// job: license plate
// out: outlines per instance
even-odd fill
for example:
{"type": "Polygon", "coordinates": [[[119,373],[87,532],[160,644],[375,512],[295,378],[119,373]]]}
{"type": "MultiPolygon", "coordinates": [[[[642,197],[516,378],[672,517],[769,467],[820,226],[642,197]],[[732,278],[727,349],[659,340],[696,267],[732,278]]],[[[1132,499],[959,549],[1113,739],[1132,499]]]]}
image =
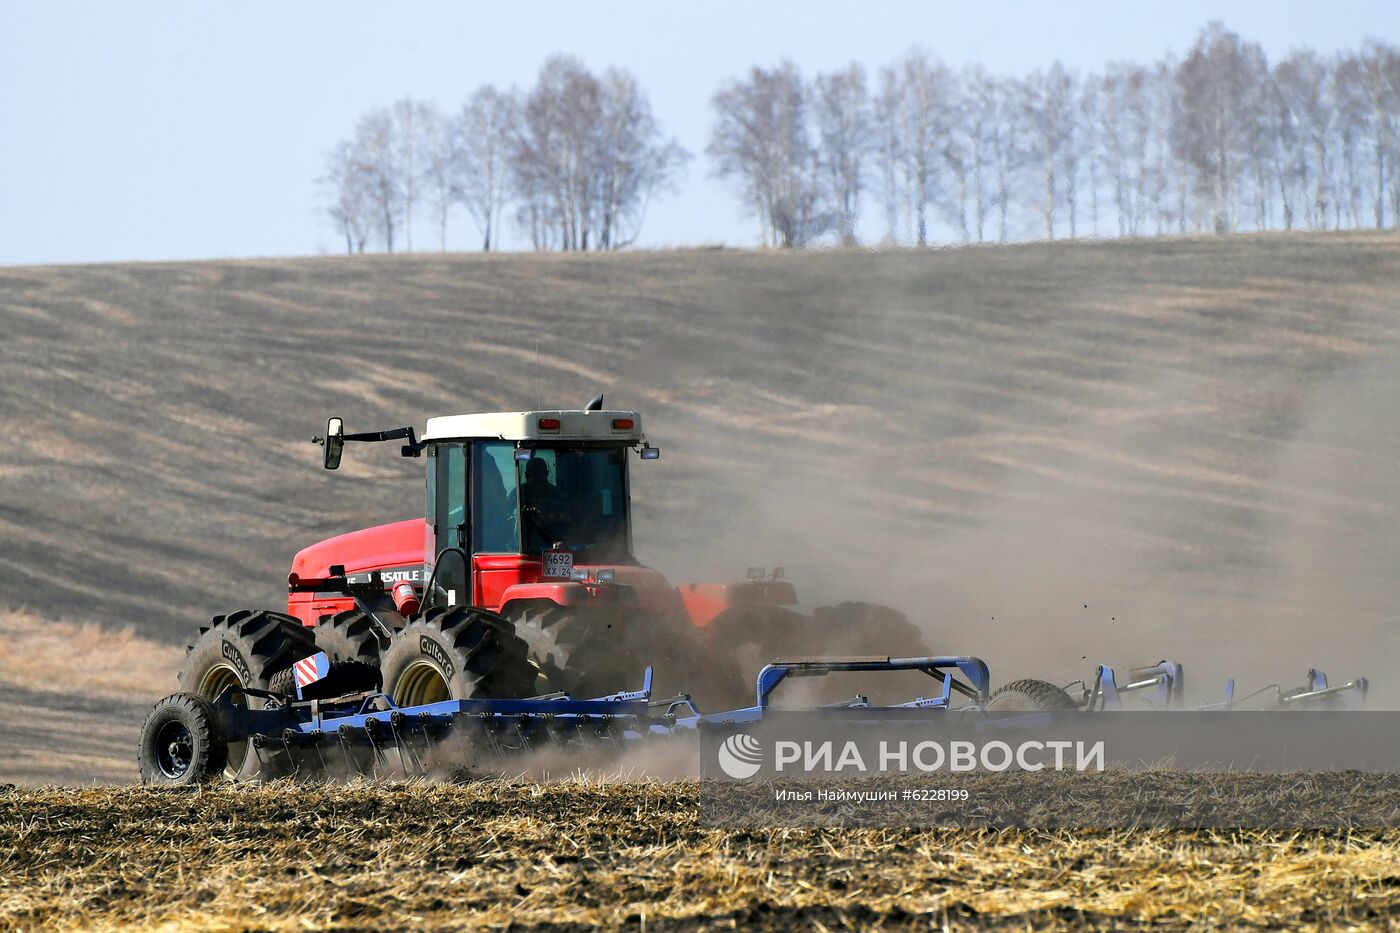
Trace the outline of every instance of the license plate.
{"type": "Polygon", "coordinates": [[[568,551],[551,550],[542,552],[542,576],[548,578],[562,578],[567,579],[571,577],[573,569],[573,554],[568,551]]]}

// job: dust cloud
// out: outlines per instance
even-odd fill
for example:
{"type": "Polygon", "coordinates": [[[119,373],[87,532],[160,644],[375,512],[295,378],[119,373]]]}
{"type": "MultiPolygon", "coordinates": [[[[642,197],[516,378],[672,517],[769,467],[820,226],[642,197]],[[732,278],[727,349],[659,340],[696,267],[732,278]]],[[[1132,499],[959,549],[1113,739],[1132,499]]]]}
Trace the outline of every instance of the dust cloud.
{"type": "MultiPolygon", "coordinates": [[[[1063,684],[1093,677],[1097,663],[1128,667],[1170,658],[1186,665],[1189,701],[1220,700],[1227,676],[1237,678],[1236,696],[1275,683],[1285,689],[1306,685],[1309,667],[1325,670],[1333,685],[1366,675],[1374,708],[1400,704],[1394,681],[1400,644],[1391,633],[1400,599],[1396,529],[1400,511],[1400,353],[1386,340],[1360,351],[1254,359],[1242,350],[1127,362],[1114,374],[1095,373],[1070,389],[994,394],[1015,382],[966,389],[949,376],[943,396],[886,374],[881,357],[896,345],[897,304],[885,299],[864,309],[869,341],[821,396],[795,411],[765,400],[737,400],[738,415],[686,420],[664,463],[692,457],[699,465],[674,467],[681,477],[642,490],[698,483],[700,507],[663,546],[638,549],[675,581],[741,578],[745,567],[783,565],[805,609],[852,598],[891,605],[917,623],[934,653],[982,656],[992,668],[994,685],[1029,676],[1063,684]]],[[[782,333],[802,344],[791,352],[816,360],[828,357],[830,333],[782,333]]],[[[686,353],[657,348],[650,358],[682,368],[686,353]]],[[[1260,343],[1282,340],[1268,330],[1260,343]]]]}

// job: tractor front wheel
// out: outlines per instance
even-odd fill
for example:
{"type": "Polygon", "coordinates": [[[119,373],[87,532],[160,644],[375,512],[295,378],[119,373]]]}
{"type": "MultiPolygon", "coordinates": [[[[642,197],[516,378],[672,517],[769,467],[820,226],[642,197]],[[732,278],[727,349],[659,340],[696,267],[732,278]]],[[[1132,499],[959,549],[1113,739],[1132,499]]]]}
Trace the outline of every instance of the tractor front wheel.
{"type": "MultiPolygon", "coordinates": [[[[225,616],[215,617],[209,626],[201,627],[199,634],[187,649],[185,661],[178,676],[181,689],[212,703],[229,686],[271,690],[273,676],[291,667],[297,661],[318,651],[311,631],[294,617],[269,610],[241,610],[225,616]]],[[[236,777],[243,768],[248,755],[247,742],[230,742],[227,771],[230,777],[236,777]]],[[[265,702],[260,698],[248,697],[249,708],[260,708],[265,702]]]]}

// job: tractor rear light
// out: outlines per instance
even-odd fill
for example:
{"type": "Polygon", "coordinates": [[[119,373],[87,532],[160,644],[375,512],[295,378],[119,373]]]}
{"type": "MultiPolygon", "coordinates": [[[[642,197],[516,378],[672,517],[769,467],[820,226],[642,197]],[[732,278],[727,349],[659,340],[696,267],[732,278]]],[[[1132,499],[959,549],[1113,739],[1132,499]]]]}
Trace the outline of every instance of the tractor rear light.
{"type": "Polygon", "coordinates": [[[629,418],[617,418],[612,420],[612,430],[620,432],[631,432],[634,428],[634,420],[629,418]]]}
{"type": "Polygon", "coordinates": [[[538,421],[538,428],[543,431],[558,431],[562,425],[559,418],[540,418],[538,421]]]}
{"type": "Polygon", "coordinates": [[[289,587],[296,587],[300,582],[300,576],[295,572],[288,573],[288,583],[289,587]]]}

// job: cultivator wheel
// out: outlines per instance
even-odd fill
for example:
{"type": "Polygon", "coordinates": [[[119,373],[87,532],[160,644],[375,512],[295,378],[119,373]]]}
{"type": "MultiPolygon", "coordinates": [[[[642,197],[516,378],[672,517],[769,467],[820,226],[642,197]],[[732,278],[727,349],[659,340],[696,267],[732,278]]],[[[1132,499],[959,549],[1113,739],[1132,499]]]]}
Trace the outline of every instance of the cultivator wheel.
{"type": "Polygon", "coordinates": [[[224,772],[228,757],[228,747],[211,704],[200,696],[187,693],[176,693],[160,700],[145,720],[140,741],[138,761],[142,782],[146,784],[169,785],[187,785],[208,782],[224,772]]]}
{"type": "Polygon", "coordinates": [[[985,709],[990,712],[1055,711],[1079,709],[1079,705],[1064,689],[1044,681],[1033,679],[1022,679],[1007,684],[992,692],[985,709]]]}
{"type": "MultiPolygon", "coordinates": [[[[292,616],[267,610],[241,610],[225,616],[215,617],[209,626],[201,627],[196,639],[188,646],[185,661],[178,675],[179,682],[184,691],[212,702],[230,685],[270,690],[273,675],[290,668],[294,662],[315,653],[317,649],[312,632],[292,616]]],[[[227,771],[230,777],[237,775],[247,759],[247,744],[236,742],[229,745],[227,771]]],[[[259,707],[264,702],[259,698],[249,698],[250,706],[259,707]]]]}
{"type": "Polygon", "coordinates": [[[519,698],[535,695],[537,668],[529,661],[527,645],[515,633],[508,619],[488,611],[467,607],[431,609],[412,620],[396,633],[380,662],[384,690],[397,705],[419,705],[452,699],[491,698],[519,698]]]}
{"type": "Polygon", "coordinates": [[[332,661],[362,661],[376,666],[384,649],[383,636],[375,620],[362,610],[357,608],[321,618],[313,628],[314,638],[318,648],[326,653],[332,661]]]}

